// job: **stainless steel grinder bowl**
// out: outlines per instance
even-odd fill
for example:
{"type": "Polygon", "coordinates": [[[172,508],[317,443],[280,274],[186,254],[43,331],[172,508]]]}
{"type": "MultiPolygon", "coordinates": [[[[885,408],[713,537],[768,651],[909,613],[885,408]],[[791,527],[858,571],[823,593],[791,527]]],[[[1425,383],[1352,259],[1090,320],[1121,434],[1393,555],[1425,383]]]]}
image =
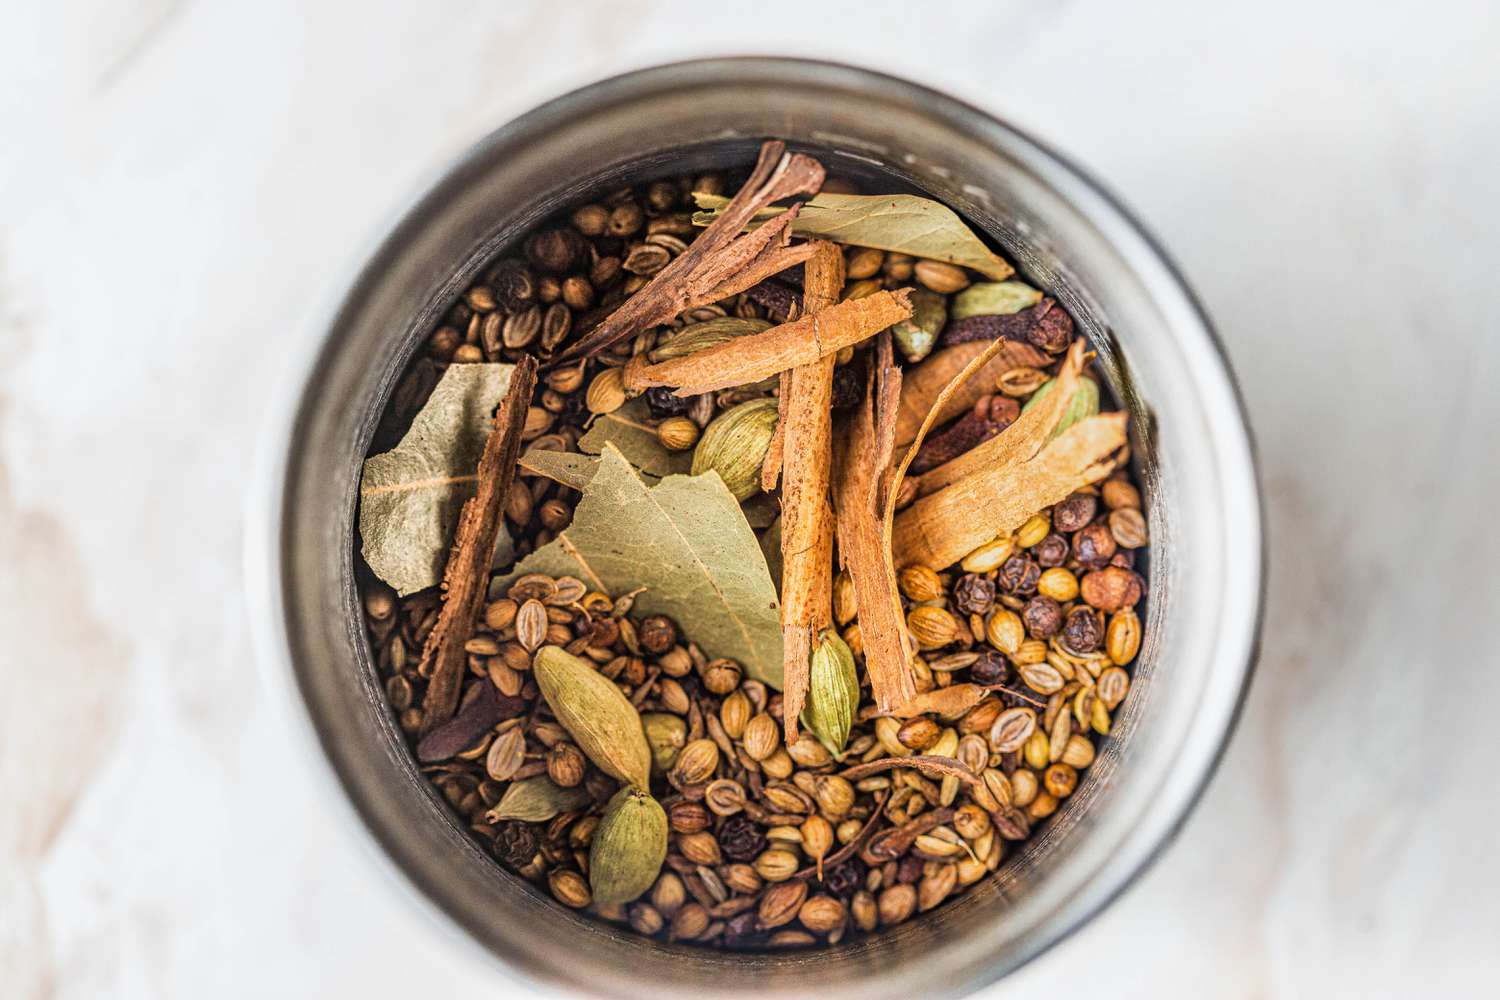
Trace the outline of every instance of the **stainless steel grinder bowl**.
{"type": "Polygon", "coordinates": [[[492,133],[466,154],[401,216],[355,272],[317,329],[317,342],[272,438],[253,508],[248,563],[260,650],[273,676],[288,680],[314,756],[334,778],[360,832],[423,899],[511,970],[535,979],[621,997],[798,996],[879,998],[962,994],[1003,976],[1067,934],[1117,895],[1168,842],[1203,788],[1230,732],[1251,668],[1260,614],[1262,575],[1261,517],[1250,441],[1235,388],[1208,323],[1178,274],[1137,224],[1091,180],[1033,140],[978,110],[910,83],[854,68],[809,61],[752,58],[690,62],[627,74],[561,97],[492,133]],[[992,878],[936,911],[885,933],[828,950],[749,955],[661,944],[565,910],[488,858],[420,775],[385,705],[363,631],[353,572],[357,482],[373,429],[399,377],[434,321],[494,255],[564,204],[661,173],[749,162],[765,136],[816,152],[831,170],[924,190],[993,236],[1026,277],[1060,299],[1098,352],[1111,390],[1131,410],[1134,461],[1144,489],[1152,543],[1145,635],[1132,693],[1078,794],[992,878]]]}

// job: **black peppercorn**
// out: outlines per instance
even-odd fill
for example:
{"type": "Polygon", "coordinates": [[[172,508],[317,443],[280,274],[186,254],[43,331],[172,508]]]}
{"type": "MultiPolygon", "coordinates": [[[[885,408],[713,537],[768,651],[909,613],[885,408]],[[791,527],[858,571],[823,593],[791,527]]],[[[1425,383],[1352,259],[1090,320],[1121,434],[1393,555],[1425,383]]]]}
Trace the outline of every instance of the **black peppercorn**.
{"type": "Polygon", "coordinates": [[[675,623],[669,618],[663,615],[655,615],[642,619],[637,630],[638,640],[643,650],[651,655],[659,655],[668,651],[676,643],[678,634],[675,623]]]}
{"type": "Polygon", "coordinates": [[[1093,519],[1097,509],[1097,498],[1088,494],[1074,493],[1056,505],[1052,512],[1052,522],[1055,530],[1064,533],[1071,533],[1082,529],[1093,519]]]}
{"type": "Polygon", "coordinates": [[[539,844],[537,835],[532,825],[519,821],[508,821],[501,824],[494,842],[495,853],[500,859],[513,868],[519,869],[529,864],[536,856],[539,844]]]}
{"type": "Polygon", "coordinates": [[[979,653],[979,659],[970,667],[970,678],[974,683],[982,685],[1008,684],[1013,678],[1013,673],[1008,662],[1002,654],[995,650],[986,648],[979,653]]]}
{"type": "Polygon", "coordinates": [[[960,578],[954,589],[954,604],[959,611],[965,614],[986,614],[993,605],[995,593],[995,583],[982,575],[970,573],[960,578]]]}
{"type": "Polygon", "coordinates": [[[1080,564],[1086,568],[1097,569],[1106,566],[1117,550],[1117,544],[1105,523],[1095,523],[1082,528],[1073,538],[1073,554],[1080,564]]]}
{"type": "Polygon", "coordinates": [[[835,368],[832,384],[831,409],[835,411],[847,410],[858,404],[863,396],[864,383],[853,365],[843,365],[835,368]]]}
{"type": "Polygon", "coordinates": [[[718,837],[721,853],[732,861],[750,862],[760,855],[766,846],[766,837],[756,823],[743,814],[736,814],[726,819],[719,832],[718,837]]]}
{"type": "Polygon", "coordinates": [[[536,280],[524,262],[514,259],[507,259],[501,261],[492,268],[486,277],[486,281],[501,308],[508,312],[517,312],[536,298],[536,280]]]}
{"type": "Polygon", "coordinates": [[[1041,572],[1039,565],[1032,559],[1025,555],[1017,554],[1008,558],[1002,566],[998,581],[1001,588],[1006,592],[1012,594],[1029,594],[1034,592],[1041,572]]]}
{"type": "Polygon", "coordinates": [[[671,387],[653,387],[646,390],[645,395],[652,416],[658,418],[680,415],[687,411],[691,402],[690,398],[677,396],[671,387]]]}
{"type": "Polygon", "coordinates": [[[1068,556],[1069,548],[1067,540],[1058,534],[1054,533],[1049,535],[1032,547],[1031,551],[1041,566],[1045,568],[1050,568],[1063,565],[1068,556]]]}
{"type": "Polygon", "coordinates": [[[863,886],[867,873],[865,864],[857,857],[852,857],[847,860],[831,868],[825,873],[824,886],[830,893],[838,897],[847,898],[863,886]]]}
{"type": "Polygon", "coordinates": [[[1064,624],[1060,641],[1066,649],[1076,654],[1083,654],[1095,651],[1103,641],[1104,627],[1102,619],[1098,612],[1086,607],[1076,607],[1068,615],[1064,624]]]}
{"type": "Polygon", "coordinates": [[[1021,616],[1029,634],[1035,638],[1045,640],[1055,635],[1063,625],[1063,612],[1061,606],[1055,599],[1041,594],[1030,599],[1021,612],[1021,616]]]}

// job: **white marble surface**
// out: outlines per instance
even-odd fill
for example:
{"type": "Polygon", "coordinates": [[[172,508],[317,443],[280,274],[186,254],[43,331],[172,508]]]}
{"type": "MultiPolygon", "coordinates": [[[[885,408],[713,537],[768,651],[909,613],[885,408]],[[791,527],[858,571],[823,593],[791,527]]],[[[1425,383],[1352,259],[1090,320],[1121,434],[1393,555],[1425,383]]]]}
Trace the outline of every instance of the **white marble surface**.
{"type": "Polygon", "coordinates": [[[1491,996],[1500,971],[1494,718],[1496,581],[1500,340],[1500,16],[1492,3],[924,4],[757,2],[762,29],[718,3],[580,3],[24,2],[7,6],[0,41],[0,629],[0,991],[9,998],[522,995],[372,876],[307,777],[252,663],[240,577],[240,512],[267,385],[288,376],[306,313],[361,240],[444,159],[490,127],[573,84],[633,66],[702,53],[782,51],[839,58],[913,76],[1000,112],[1071,153],[1107,180],[1165,240],[1214,315],[1243,383],[1260,444],[1273,538],[1264,659],[1241,728],[1215,783],[1173,850],[1104,917],[988,995],[1037,996],[1107,987],[1106,996],[1491,996]]]}

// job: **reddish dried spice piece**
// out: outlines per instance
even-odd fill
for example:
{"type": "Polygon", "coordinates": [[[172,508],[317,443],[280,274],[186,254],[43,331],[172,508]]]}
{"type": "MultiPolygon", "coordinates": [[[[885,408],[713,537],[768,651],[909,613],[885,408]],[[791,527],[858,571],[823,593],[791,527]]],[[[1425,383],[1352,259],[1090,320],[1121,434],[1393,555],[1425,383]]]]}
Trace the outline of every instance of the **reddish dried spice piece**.
{"type": "Polygon", "coordinates": [[[800,292],[777,280],[768,279],[747,289],[745,295],[767,312],[767,317],[778,323],[784,323],[801,314],[802,306],[802,297],[800,292]]]}
{"type": "Polygon", "coordinates": [[[911,464],[910,472],[919,474],[947,463],[996,435],[1013,423],[1020,413],[1019,401],[1005,396],[993,395],[980,398],[970,411],[940,432],[926,439],[911,464]]]}
{"type": "Polygon", "coordinates": [[[419,762],[428,763],[445,760],[472,746],[489,730],[503,720],[520,715],[530,707],[524,699],[505,696],[492,684],[477,685],[479,693],[467,701],[455,716],[430,731],[417,743],[416,754],[419,762]]]}
{"type": "Polygon", "coordinates": [[[940,336],[939,345],[943,347],[974,341],[986,341],[998,338],[1028,342],[1052,354],[1064,352],[1072,341],[1074,326],[1072,318],[1052,298],[1044,298],[1037,306],[1014,314],[974,316],[948,322],[940,336]]]}

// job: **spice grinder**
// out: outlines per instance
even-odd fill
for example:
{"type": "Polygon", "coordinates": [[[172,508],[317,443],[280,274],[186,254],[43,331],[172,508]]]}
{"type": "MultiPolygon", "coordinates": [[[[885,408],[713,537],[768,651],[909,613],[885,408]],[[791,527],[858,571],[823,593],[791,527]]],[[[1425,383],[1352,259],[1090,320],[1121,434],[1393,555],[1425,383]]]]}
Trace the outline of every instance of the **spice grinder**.
{"type": "Polygon", "coordinates": [[[1263,560],[1260,509],[1251,443],[1237,392],[1209,324],[1179,275],[1137,223],[1091,179],[1031,138],[978,110],[916,85],[855,68],[810,61],[752,58],[691,62],[630,73],[558,98],[488,135],[437,180],[360,260],[312,331],[312,345],[271,434],[253,507],[248,562],[262,659],[287,690],[311,755],[332,780],[357,832],[413,894],[515,974],[604,995],[882,997],[960,995],[1009,973],[1080,925],[1126,887],[1166,845],[1203,788],[1232,728],[1250,674],[1260,616],[1263,560]],[[1130,696],[1080,791],[994,875],[948,905],[892,929],[823,950],[757,954],[714,951],[647,940],[564,908],[487,857],[419,772],[387,707],[362,626],[356,584],[354,530],[361,463],[398,378],[436,319],[496,254],[561,207],[654,175],[746,165],[768,136],[813,153],[833,172],[925,194],[951,206],[996,242],[1027,280],[1060,300],[1097,353],[1107,387],[1131,414],[1131,452],[1153,534],[1144,636],[1130,696]]]}

